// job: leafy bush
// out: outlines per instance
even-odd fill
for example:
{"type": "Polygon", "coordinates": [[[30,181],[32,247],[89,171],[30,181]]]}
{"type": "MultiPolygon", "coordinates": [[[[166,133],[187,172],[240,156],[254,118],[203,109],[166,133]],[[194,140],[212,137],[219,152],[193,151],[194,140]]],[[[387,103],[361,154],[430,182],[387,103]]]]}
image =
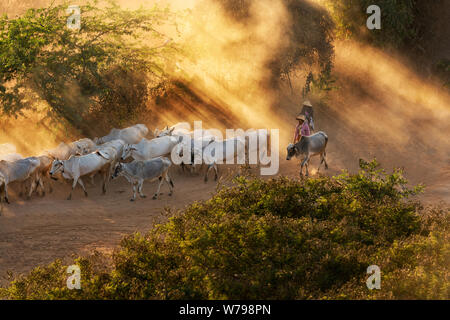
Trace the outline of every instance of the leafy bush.
{"type": "Polygon", "coordinates": [[[82,271],[82,289],[70,291],[65,286],[65,268],[58,262],[46,267],[33,270],[30,274],[18,278],[0,293],[6,299],[270,299],[391,298],[413,297],[418,298],[448,298],[448,216],[447,212],[437,210],[425,212],[419,203],[407,199],[421,190],[421,186],[409,190],[400,170],[387,175],[375,162],[360,161],[360,173],[353,175],[346,173],[337,176],[298,180],[281,177],[269,180],[244,177],[237,178],[234,185],[220,188],[210,200],[194,203],[145,235],[135,234],[123,239],[106,270],[97,257],[77,259],[82,271]],[[373,264],[380,265],[383,271],[382,291],[373,293],[365,287],[366,268],[373,264]],[[435,276],[447,275],[437,284],[435,276]],[[417,268],[424,271],[419,275],[415,275],[417,268]]]}
{"type": "Polygon", "coordinates": [[[414,40],[417,35],[417,25],[415,22],[420,13],[417,9],[417,0],[404,0],[400,1],[394,0],[380,0],[375,3],[371,0],[344,0],[340,1],[328,0],[326,2],[332,13],[334,22],[335,20],[337,36],[341,38],[347,38],[352,37],[365,38],[378,45],[388,45],[400,47],[414,40]],[[368,30],[366,26],[366,21],[369,16],[366,12],[367,8],[374,4],[378,5],[381,10],[381,30],[368,30]]]}

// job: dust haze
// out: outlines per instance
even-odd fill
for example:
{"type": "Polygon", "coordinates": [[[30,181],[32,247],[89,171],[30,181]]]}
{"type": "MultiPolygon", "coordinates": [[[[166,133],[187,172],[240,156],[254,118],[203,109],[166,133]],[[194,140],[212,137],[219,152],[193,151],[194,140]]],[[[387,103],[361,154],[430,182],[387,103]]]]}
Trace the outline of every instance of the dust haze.
{"type": "MultiPolygon", "coordinates": [[[[157,115],[148,126],[152,131],[156,126],[169,125],[181,121],[203,120],[205,126],[222,129],[229,128],[280,128],[280,151],[283,159],[285,148],[292,138],[295,122],[294,117],[301,109],[301,90],[304,84],[305,70],[298,69],[293,80],[294,93],[285,85],[275,89],[268,86],[270,75],[267,65],[271,58],[287,46],[286,31],[290,26],[289,16],[282,1],[276,0],[259,0],[251,7],[249,22],[242,24],[230,18],[219,5],[217,1],[205,0],[174,1],[162,0],[158,1],[118,1],[121,5],[134,9],[140,6],[168,6],[181,15],[178,22],[179,34],[168,29],[163,31],[186,49],[173,60],[167,63],[167,70],[171,77],[187,85],[192,92],[205,103],[186,102],[184,97],[168,100],[169,108],[162,108],[149,102],[149,106],[157,115]]],[[[315,107],[317,129],[325,131],[330,137],[330,163],[335,173],[345,169],[356,170],[359,157],[375,157],[388,169],[394,166],[405,167],[413,182],[424,182],[446,188],[450,179],[449,167],[450,101],[449,94],[431,79],[423,79],[409,67],[400,54],[389,53],[351,41],[335,41],[335,70],[338,89],[332,91],[324,104],[315,96],[310,97],[315,107]]],[[[64,140],[79,138],[75,130],[61,128],[45,120],[43,113],[29,111],[23,118],[1,120],[0,143],[15,143],[20,152],[26,155],[35,154],[64,140]]],[[[11,0],[0,8],[15,14],[20,13],[20,8],[11,0]]],[[[281,173],[296,174],[297,165],[281,162],[287,168],[281,173]]],[[[26,6],[45,4],[49,1],[27,1],[26,6]]],[[[321,6],[324,1],[310,1],[321,6]]]]}

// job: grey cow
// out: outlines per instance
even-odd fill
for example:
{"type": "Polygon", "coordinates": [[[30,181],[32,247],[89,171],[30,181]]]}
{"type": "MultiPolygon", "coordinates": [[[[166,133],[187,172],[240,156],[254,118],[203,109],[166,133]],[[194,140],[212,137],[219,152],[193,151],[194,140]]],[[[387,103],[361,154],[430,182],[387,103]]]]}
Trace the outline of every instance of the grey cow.
{"type": "MultiPolygon", "coordinates": [[[[30,158],[21,159],[13,162],[3,161],[5,160],[0,161],[0,173],[2,177],[0,180],[0,190],[4,189],[6,203],[9,203],[8,190],[8,184],[16,181],[19,182],[23,182],[32,177],[31,187],[29,191],[28,197],[31,197],[31,195],[40,180],[36,175],[36,169],[40,166],[40,162],[38,158],[34,157],[28,157],[30,158]]],[[[43,188],[42,184],[40,188],[43,188]]],[[[1,194],[0,196],[0,202],[1,200],[1,194]]]]}
{"type": "Polygon", "coordinates": [[[135,160],[130,163],[118,163],[116,166],[112,177],[115,178],[122,176],[126,178],[133,187],[133,197],[130,201],[136,201],[136,192],[138,191],[141,198],[146,198],[142,191],[144,181],[147,180],[152,181],[158,178],[159,180],[159,184],[156,192],[152,198],[156,200],[160,193],[160,189],[164,179],[169,186],[169,196],[172,195],[174,185],[168,173],[168,171],[172,163],[167,157],[160,157],[149,160],[141,161],[135,160]]]}
{"type": "Polygon", "coordinates": [[[287,156],[286,160],[290,160],[294,156],[298,157],[304,154],[304,158],[301,164],[300,172],[300,176],[304,175],[303,174],[303,166],[306,165],[306,176],[309,176],[308,168],[310,159],[313,156],[320,155],[321,161],[318,170],[319,170],[322,163],[325,163],[325,168],[328,169],[328,165],[326,161],[326,148],[328,141],[328,137],[322,130],[310,136],[302,136],[299,142],[295,144],[289,144],[287,148],[287,156]]]}

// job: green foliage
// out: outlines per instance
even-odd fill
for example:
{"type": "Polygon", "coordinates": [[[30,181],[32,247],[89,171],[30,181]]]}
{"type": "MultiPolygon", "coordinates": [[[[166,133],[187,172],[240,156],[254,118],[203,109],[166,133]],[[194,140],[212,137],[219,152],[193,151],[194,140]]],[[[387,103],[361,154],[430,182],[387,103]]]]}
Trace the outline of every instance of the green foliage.
{"type": "MultiPolygon", "coordinates": [[[[146,101],[148,90],[147,85],[139,84],[137,94],[133,83],[129,84],[129,90],[123,90],[112,77],[121,77],[129,81],[137,79],[136,74],[140,74],[144,78],[149,74],[159,79],[164,76],[163,67],[168,54],[174,47],[170,44],[162,46],[165,36],[157,30],[158,26],[165,24],[172,24],[172,15],[168,10],[155,7],[151,9],[123,10],[111,0],[100,6],[96,6],[97,2],[80,6],[81,12],[81,27],[78,31],[67,28],[66,5],[37,9],[30,9],[22,16],[12,19],[5,16],[0,19],[0,98],[4,114],[17,115],[26,108],[31,108],[36,101],[44,101],[49,105],[51,113],[67,120],[78,128],[89,127],[85,120],[91,109],[107,111],[119,106],[117,96],[125,94],[125,100],[140,97],[138,101],[134,100],[132,105],[126,102],[124,109],[134,106],[139,110],[146,101]]],[[[128,110],[121,115],[135,115],[134,110],[128,110]]]]}
{"type": "Polygon", "coordinates": [[[336,290],[328,292],[327,296],[342,299],[435,299],[449,300],[450,295],[450,273],[448,267],[450,263],[450,239],[449,234],[450,218],[448,209],[432,209],[426,212],[422,212],[422,226],[423,230],[419,233],[402,240],[395,240],[391,248],[381,250],[375,255],[377,263],[381,270],[381,290],[374,290],[370,292],[364,290],[365,276],[357,277],[336,290]]]}
{"type": "Polygon", "coordinates": [[[356,175],[344,173],[339,176],[297,180],[281,177],[267,180],[242,177],[236,179],[233,186],[220,188],[210,200],[193,204],[144,236],[136,234],[124,238],[113,256],[109,269],[105,269],[95,258],[85,258],[75,261],[82,268],[82,289],[70,291],[65,286],[65,268],[58,262],[44,268],[37,268],[27,275],[18,278],[0,292],[0,296],[9,299],[251,299],[326,299],[357,298],[361,299],[410,297],[419,298],[448,298],[448,212],[436,210],[424,211],[418,202],[408,200],[409,196],[416,194],[421,188],[408,189],[400,170],[387,175],[375,162],[360,161],[361,169],[356,175]],[[371,264],[381,265],[383,291],[371,292],[365,287],[366,269],[371,264]]]}
{"type": "Polygon", "coordinates": [[[336,33],[338,37],[343,38],[357,37],[358,38],[364,38],[380,46],[389,45],[396,47],[400,47],[413,41],[417,35],[417,24],[414,22],[420,13],[416,7],[417,0],[404,0],[400,1],[394,0],[380,0],[375,3],[371,0],[345,0],[339,1],[331,0],[327,0],[326,4],[331,9],[332,15],[336,25],[336,33]],[[368,30],[366,26],[366,21],[369,16],[366,12],[367,8],[374,4],[378,5],[381,10],[381,30],[368,30]]]}

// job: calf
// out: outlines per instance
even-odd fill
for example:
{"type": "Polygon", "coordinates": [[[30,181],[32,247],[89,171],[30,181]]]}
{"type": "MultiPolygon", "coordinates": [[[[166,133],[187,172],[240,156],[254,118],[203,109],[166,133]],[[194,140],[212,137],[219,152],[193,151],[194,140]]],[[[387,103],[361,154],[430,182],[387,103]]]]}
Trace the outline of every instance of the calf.
{"type": "Polygon", "coordinates": [[[130,163],[121,163],[117,164],[112,177],[116,178],[119,176],[123,176],[133,185],[133,197],[130,201],[136,201],[136,191],[138,191],[141,198],[147,198],[142,192],[144,180],[154,181],[157,177],[160,181],[157,190],[152,199],[156,199],[160,193],[160,189],[164,179],[169,186],[169,196],[172,195],[174,185],[168,173],[168,171],[171,165],[171,161],[167,158],[163,157],[153,159],[144,161],[138,161],[136,160],[130,163]]]}

